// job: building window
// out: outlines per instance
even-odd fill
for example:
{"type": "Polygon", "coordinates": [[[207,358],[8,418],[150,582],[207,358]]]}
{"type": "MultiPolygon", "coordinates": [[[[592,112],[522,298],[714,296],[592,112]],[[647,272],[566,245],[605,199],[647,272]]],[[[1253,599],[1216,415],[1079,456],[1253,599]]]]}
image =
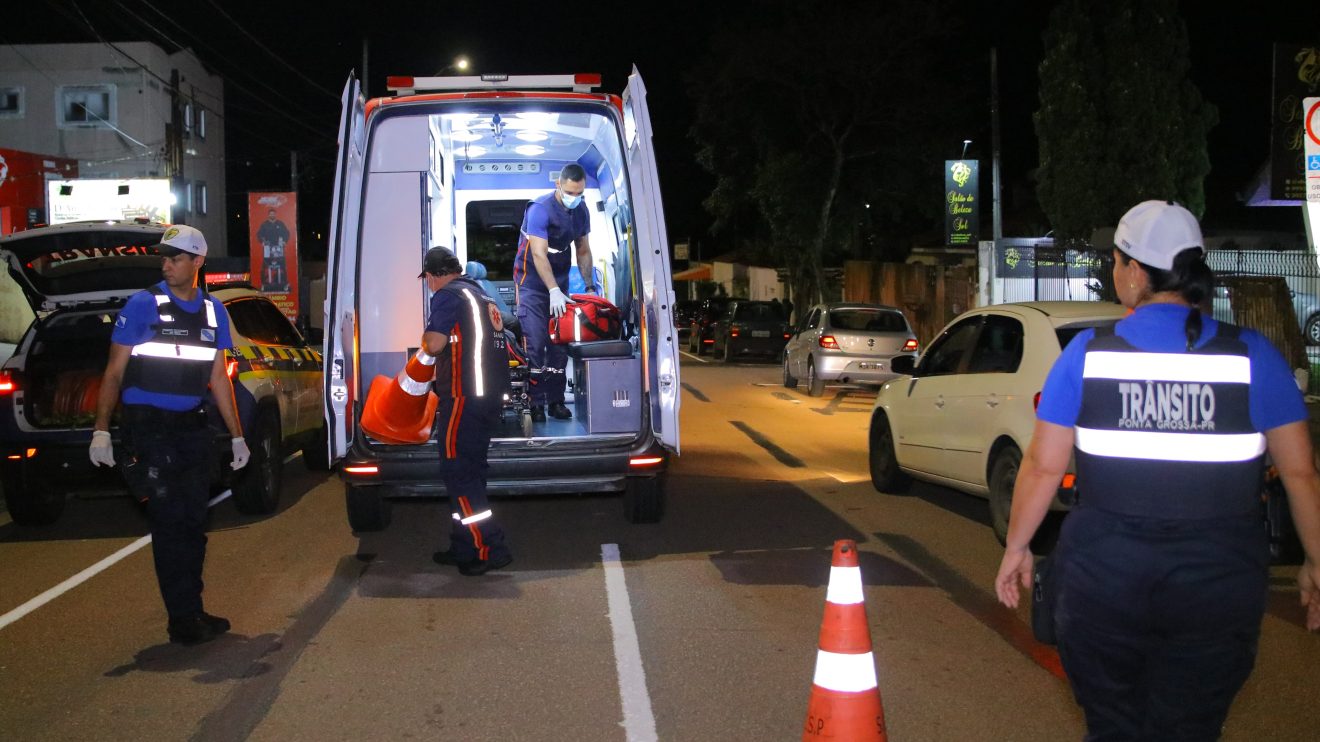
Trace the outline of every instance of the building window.
{"type": "Polygon", "coordinates": [[[206,215],[208,212],[208,199],[207,186],[205,182],[198,181],[194,185],[194,194],[193,205],[195,208],[195,213],[199,215],[206,215]]]}
{"type": "Polygon", "coordinates": [[[197,112],[196,130],[197,130],[198,137],[204,140],[206,137],[206,109],[198,107],[197,112]]]}
{"type": "Polygon", "coordinates": [[[64,128],[110,128],[116,124],[116,88],[112,85],[96,85],[94,86],[62,86],[57,90],[58,124],[64,128]]]}
{"type": "Polygon", "coordinates": [[[0,87],[0,118],[22,118],[24,114],[24,88],[17,86],[0,87]]]}
{"type": "Polygon", "coordinates": [[[183,117],[183,134],[184,138],[190,138],[193,132],[194,116],[194,106],[190,101],[184,104],[183,117]]]}

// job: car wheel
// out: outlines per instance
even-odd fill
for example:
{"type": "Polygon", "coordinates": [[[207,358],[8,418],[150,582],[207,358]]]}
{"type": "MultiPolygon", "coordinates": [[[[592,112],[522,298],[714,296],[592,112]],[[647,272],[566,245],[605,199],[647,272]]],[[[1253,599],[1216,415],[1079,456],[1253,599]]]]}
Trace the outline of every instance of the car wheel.
{"type": "Polygon", "coordinates": [[[693,354],[697,354],[699,346],[699,332],[694,330],[689,333],[688,342],[688,351],[693,354]]]}
{"type": "Polygon", "coordinates": [[[65,507],[66,492],[43,482],[38,478],[31,476],[25,476],[19,472],[5,472],[0,479],[0,485],[3,489],[7,509],[14,523],[23,526],[40,526],[52,524],[60,518],[65,507]]]}
{"type": "Polygon", "coordinates": [[[872,419],[869,440],[869,465],[872,483],[877,491],[888,494],[901,494],[907,491],[911,484],[911,477],[901,470],[897,461],[892,430],[887,418],[883,412],[877,412],[872,419]]]}
{"type": "Polygon", "coordinates": [[[783,355],[783,386],[790,389],[795,389],[798,385],[798,379],[791,374],[789,358],[786,351],[783,355]]]}
{"type": "Polygon", "coordinates": [[[239,512],[246,514],[268,514],[274,512],[278,506],[282,485],[282,457],[279,419],[275,413],[265,412],[258,417],[256,435],[247,439],[251,454],[248,464],[237,473],[238,477],[232,488],[235,505],[239,512]]]}
{"type": "Polygon", "coordinates": [[[325,472],[331,468],[328,444],[328,430],[324,422],[309,442],[301,448],[304,466],[310,471],[325,472]]]}
{"type": "Polygon", "coordinates": [[[1308,345],[1320,345],[1320,312],[1310,316],[1307,320],[1304,330],[1305,340],[1308,345]]]}
{"type": "Polygon", "coordinates": [[[996,537],[1002,545],[1006,542],[1008,524],[1012,503],[1012,496],[1022,456],[1020,450],[1015,446],[1009,445],[998,452],[992,465],[989,483],[989,505],[991,517],[991,524],[996,537]]]}
{"type": "Polygon", "coordinates": [[[371,532],[383,530],[389,525],[391,518],[391,504],[385,496],[385,488],[378,485],[357,485],[345,483],[347,517],[351,528],[354,532],[371,532]]]}
{"type": "Polygon", "coordinates": [[[627,477],[625,485],[625,489],[623,497],[625,516],[629,523],[657,523],[663,518],[667,491],[667,474],[663,473],[653,477],[627,477]]]}
{"type": "Polygon", "coordinates": [[[825,387],[825,382],[817,375],[813,360],[808,360],[807,377],[808,395],[814,397],[819,397],[823,395],[825,387]]]}
{"type": "Polygon", "coordinates": [[[722,359],[726,364],[733,361],[731,343],[727,338],[723,348],[722,359]]]}

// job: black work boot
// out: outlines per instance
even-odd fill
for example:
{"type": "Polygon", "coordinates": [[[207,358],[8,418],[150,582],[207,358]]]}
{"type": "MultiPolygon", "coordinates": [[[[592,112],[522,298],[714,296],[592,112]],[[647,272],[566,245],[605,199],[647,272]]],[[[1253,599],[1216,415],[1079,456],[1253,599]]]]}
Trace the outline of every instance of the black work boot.
{"type": "Polygon", "coordinates": [[[506,553],[487,560],[474,559],[469,561],[456,563],[459,573],[465,576],[480,576],[489,571],[503,568],[512,563],[513,559],[510,553],[506,553]]]}
{"type": "Polygon", "coordinates": [[[231,622],[226,618],[215,616],[204,611],[197,615],[217,636],[228,632],[231,627],[231,622]]]}
{"type": "Polygon", "coordinates": [[[530,409],[532,421],[535,422],[546,422],[546,414],[544,406],[532,406],[530,409]]]}
{"type": "Polygon", "coordinates": [[[202,618],[200,614],[179,618],[169,619],[168,634],[171,642],[190,646],[207,642],[216,638],[219,634],[202,618]]]}
{"type": "Polygon", "coordinates": [[[549,414],[552,418],[563,420],[572,418],[572,413],[563,402],[556,402],[549,405],[549,414]]]}

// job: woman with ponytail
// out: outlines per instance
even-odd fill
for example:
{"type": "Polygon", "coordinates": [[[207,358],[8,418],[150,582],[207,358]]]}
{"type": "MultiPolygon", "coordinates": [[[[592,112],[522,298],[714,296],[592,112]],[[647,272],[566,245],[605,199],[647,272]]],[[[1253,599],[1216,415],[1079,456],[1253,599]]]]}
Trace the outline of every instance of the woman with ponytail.
{"type": "Polygon", "coordinates": [[[1079,501],[1066,520],[1052,560],[1055,632],[1063,665],[1088,724],[1088,739],[1218,739],[1232,700],[1253,669],[1267,592],[1269,559],[1259,493],[1266,453],[1280,473],[1306,556],[1297,578],[1307,629],[1320,631],[1320,476],[1314,466],[1306,405],[1285,359],[1261,334],[1202,315],[1200,307],[1214,289],[1214,276],[1205,263],[1202,234],[1193,214],[1174,202],[1146,201],[1126,212],[1115,231],[1113,274],[1118,299],[1133,312],[1114,326],[1080,332],[1058,358],[1042,391],[1033,438],[1022,462],[1014,491],[1006,549],[995,584],[1002,603],[1015,608],[1021,588],[1030,588],[1033,562],[1028,545],[1047,510],[1071,456],[1075,456],[1079,501]]]}

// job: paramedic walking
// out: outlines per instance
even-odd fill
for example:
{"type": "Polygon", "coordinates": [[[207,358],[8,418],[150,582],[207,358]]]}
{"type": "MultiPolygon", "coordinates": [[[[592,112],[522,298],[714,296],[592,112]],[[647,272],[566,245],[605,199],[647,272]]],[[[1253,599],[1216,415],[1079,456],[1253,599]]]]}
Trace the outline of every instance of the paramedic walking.
{"type": "Polygon", "coordinates": [[[231,383],[227,375],[224,351],[232,348],[229,319],[223,305],[198,288],[197,277],[208,250],[202,232],[183,225],[169,227],[159,245],[164,281],[131,297],[118,316],[111,337],[109,361],[103,377],[89,455],[94,465],[116,465],[109,428],[112,413],[122,394],[120,467],[132,493],[146,505],[150,521],[156,574],[169,619],[167,633],[172,642],[192,644],[208,641],[229,630],[230,621],[204,612],[202,599],[208,501],[212,472],[214,434],[207,421],[204,397],[209,393],[231,437],[234,469],[242,468],[250,458],[237,415],[231,383]]]}
{"type": "Polygon", "coordinates": [[[563,166],[553,192],[532,200],[526,208],[513,270],[518,317],[530,369],[530,392],[533,421],[545,422],[547,402],[550,416],[566,420],[573,415],[564,403],[566,348],[549,342],[549,317],[559,317],[565,311],[570,267],[575,257],[588,294],[596,291],[589,240],[590,216],[582,197],[586,186],[585,170],[575,162],[563,166]]]}
{"type": "Polygon", "coordinates": [[[1053,560],[1054,623],[1062,663],[1087,722],[1088,740],[1217,740],[1232,701],[1253,669],[1266,598],[1269,561],[1260,496],[1265,453],[1279,470],[1307,557],[1297,576],[1307,629],[1320,630],[1320,481],[1313,462],[1306,409],[1293,376],[1281,354],[1257,332],[1213,320],[1195,308],[1213,291],[1213,275],[1205,263],[1200,228],[1191,213],[1173,202],[1146,201],[1126,212],[1115,233],[1113,276],[1119,299],[1134,312],[1111,328],[1081,331],[1058,358],[1042,390],[1034,434],[1015,483],[1006,551],[995,582],[999,600],[1012,608],[1031,581],[1032,557],[1028,546],[1075,451],[1080,501],[1065,520],[1053,560]]]}
{"type": "Polygon", "coordinates": [[[434,390],[439,399],[436,416],[439,422],[440,467],[451,510],[451,536],[449,549],[433,554],[436,563],[455,566],[462,575],[475,577],[513,562],[502,531],[494,519],[487,497],[487,459],[492,430],[499,418],[508,385],[508,354],[502,319],[496,304],[475,281],[462,275],[464,269],[452,252],[443,247],[433,247],[426,254],[422,274],[431,295],[429,317],[422,337],[420,359],[435,364],[434,390]]]}

